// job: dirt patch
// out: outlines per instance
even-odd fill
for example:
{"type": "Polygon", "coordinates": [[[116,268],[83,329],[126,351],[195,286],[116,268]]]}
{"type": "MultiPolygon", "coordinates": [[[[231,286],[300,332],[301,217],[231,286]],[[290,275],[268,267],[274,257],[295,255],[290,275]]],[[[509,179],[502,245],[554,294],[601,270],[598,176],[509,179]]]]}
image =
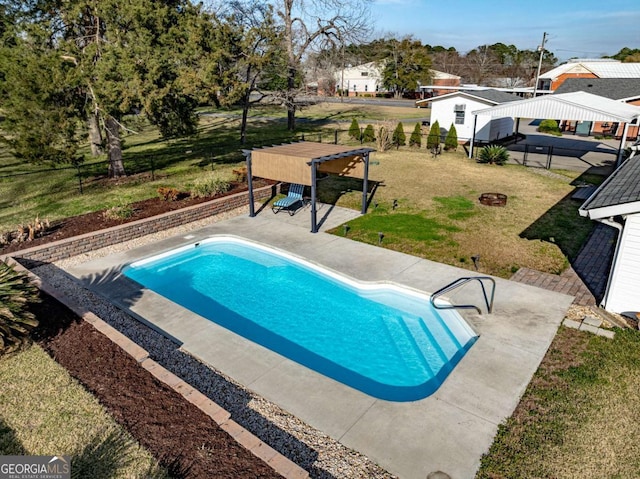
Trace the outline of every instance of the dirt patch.
{"type": "Polygon", "coordinates": [[[72,312],[51,297],[42,294],[43,303],[32,305],[32,310],[42,324],[35,333],[36,339],[49,354],[89,390],[109,412],[115,420],[128,430],[174,477],[187,478],[206,478],[217,477],[240,478],[280,478],[281,476],[235,441],[208,416],[138,365],[136,361],[89,324],[81,320],[72,312]]]}

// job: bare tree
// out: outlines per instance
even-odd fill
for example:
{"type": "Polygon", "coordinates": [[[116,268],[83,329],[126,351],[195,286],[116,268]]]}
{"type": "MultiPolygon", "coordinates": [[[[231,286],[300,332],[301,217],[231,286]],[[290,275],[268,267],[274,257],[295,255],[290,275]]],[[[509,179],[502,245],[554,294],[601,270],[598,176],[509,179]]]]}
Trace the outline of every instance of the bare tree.
{"type": "Polygon", "coordinates": [[[464,77],[469,81],[477,84],[481,84],[489,78],[494,76],[499,66],[499,62],[495,53],[489,46],[483,45],[469,52],[464,58],[464,62],[465,66],[464,71],[464,77]]]}
{"type": "Polygon", "coordinates": [[[289,130],[295,130],[296,96],[299,85],[301,63],[304,56],[315,48],[320,48],[324,45],[338,43],[343,45],[347,42],[357,42],[367,37],[371,28],[368,8],[373,0],[353,0],[349,1],[339,0],[275,0],[276,14],[282,21],[284,33],[284,49],[287,55],[286,86],[283,96],[283,101],[287,109],[287,126],[289,130]]]}

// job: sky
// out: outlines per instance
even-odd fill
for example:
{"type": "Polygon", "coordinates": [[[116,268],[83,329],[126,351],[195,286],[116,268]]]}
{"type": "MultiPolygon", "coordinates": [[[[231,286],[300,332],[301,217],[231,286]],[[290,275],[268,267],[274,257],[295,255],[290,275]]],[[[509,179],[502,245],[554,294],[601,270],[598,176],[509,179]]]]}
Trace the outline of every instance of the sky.
{"type": "Polygon", "coordinates": [[[410,34],[424,44],[455,47],[462,54],[481,45],[498,43],[511,44],[522,50],[536,50],[542,41],[543,33],[547,33],[545,48],[553,53],[561,62],[571,58],[596,58],[617,53],[623,47],[640,48],[640,1],[548,0],[525,1],[515,0],[374,0],[371,10],[376,32],[374,39],[390,33],[399,38],[410,34]]]}

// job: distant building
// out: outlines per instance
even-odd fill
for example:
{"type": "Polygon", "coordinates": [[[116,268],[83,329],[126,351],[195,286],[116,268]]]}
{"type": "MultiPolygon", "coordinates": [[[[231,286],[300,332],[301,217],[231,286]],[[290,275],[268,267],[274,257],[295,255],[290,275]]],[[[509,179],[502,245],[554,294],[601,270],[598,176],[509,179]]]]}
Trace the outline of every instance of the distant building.
{"type": "Polygon", "coordinates": [[[348,96],[354,96],[366,94],[371,94],[375,96],[376,93],[385,91],[382,85],[382,70],[380,65],[376,62],[370,62],[365,64],[344,68],[335,73],[336,89],[341,90],[348,91],[348,96]]]}
{"type": "Polygon", "coordinates": [[[599,78],[603,79],[624,78],[640,78],[640,63],[623,63],[617,60],[611,59],[573,59],[539,76],[537,89],[544,91],[554,91],[560,87],[567,79],[573,78],[592,79],[599,78]]]}
{"type": "MultiPolygon", "coordinates": [[[[388,93],[388,89],[384,88],[382,78],[383,62],[370,62],[365,64],[354,66],[350,66],[342,70],[339,70],[334,74],[337,90],[343,89],[349,92],[347,96],[361,96],[369,94],[375,95],[377,93],[388,93]]],[[[432,80],[432,84],[428,86],[420,86],[419,90],[424,97],[436,96],[449,93],[451,88],[455,88],[460,86],[461,77],[436,70],[430,70],[430,75],[432,80]],[[445,87],[449,89],[439,89],[439,87],[445,87]]]]}
{"type": "MultiPolygon", "coordinates": [[[[570,93],[580,91],[590,93],[607,98],[638,106],[640,106],[640,77],[635,78],[568,78],[555,90],[554,94],[570,93]]],[[[588,129],[588,133],[599,135],[608,135],[618,139],[622,137],[624,125],[619,123],[589,122],[588,129]]],[[[627,136],[628,140],[638,137],[639,131],[639,125],[629,125],[627,136]]],[[[565,131],[575,131],[575,122],[565,122],[560,126],[563,126],[565,131]]]]}
{"type": "Polygon", "coordinates": [[[455,92],[422,100],[416,102],[417,107],[431,105],[431,124],[437,120],[441,128],[449,129],[451,124],[455,126],[459,141],[470,140],[473,136],[473,130],[475,125],[475,140],[480,141],[492,141],[512,135],[514,131],[514,119],[510,117],[494,118],[487,115],[478,115],[474,126],[474,116],[471,111],[484,109],[508,102],[521,100],[521,98],[515,95],[491,89],[455,92]]]}

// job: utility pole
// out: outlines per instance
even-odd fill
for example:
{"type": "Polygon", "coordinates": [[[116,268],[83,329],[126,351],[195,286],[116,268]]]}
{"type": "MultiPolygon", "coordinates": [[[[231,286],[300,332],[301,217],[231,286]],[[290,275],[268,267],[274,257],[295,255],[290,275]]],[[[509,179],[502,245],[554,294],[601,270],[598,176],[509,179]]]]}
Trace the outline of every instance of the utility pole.
{"type": "Polygon", "coordinates": [[[540,55],[539,60],[539,62],[536,75],[534,89],[533,98],[535,98],[537,94],[538,84],[541,68],[544,52],[544,50],[547,34],[548,33],[544,32],[542,41],[541,46],[539,46],[540,55]]]}

